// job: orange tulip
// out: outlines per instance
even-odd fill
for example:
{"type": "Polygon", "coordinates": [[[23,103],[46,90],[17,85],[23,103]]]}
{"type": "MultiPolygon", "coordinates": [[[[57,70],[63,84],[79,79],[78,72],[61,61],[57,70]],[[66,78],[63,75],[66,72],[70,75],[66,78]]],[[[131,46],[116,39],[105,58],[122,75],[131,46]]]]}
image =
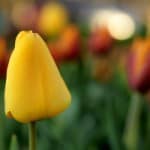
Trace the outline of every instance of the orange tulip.
{"type": "Polygon", "coordinates": [[[59,44],[62,51],[64,53],[64,57],[66,57],[63,59],[73,59],[77,57],[78,57],[81,44],[80,46],[80,34],[79,30],[76,26],[72,25],[73,26],[70,26],[64,30],[64,31],[59,40],[59,44]]]}
{"type": "Polygon", "coordinates": [[[81,43],[80,42],[81,38],[80,40],[80,34],[79,30],[76,26],[72,25],[70,26],[68,26],[61,35],[59,39],[54,43],[50,43],[48,44],[51,52],[57,63],[58,62],[65,60],[71,60],[75,59],[79,56],[81,43]]]}
{"type": "Polygon", "coordinates": [[[149,38],[147,39],[139,39],[135,41],[134,42],[131,48],[130,54],[129,54],[127,62],[127,73],[130,86],[135,90],[137,90],[143,93],[143,92],[147,92],[150,88],[150,40],[149,38]]]}

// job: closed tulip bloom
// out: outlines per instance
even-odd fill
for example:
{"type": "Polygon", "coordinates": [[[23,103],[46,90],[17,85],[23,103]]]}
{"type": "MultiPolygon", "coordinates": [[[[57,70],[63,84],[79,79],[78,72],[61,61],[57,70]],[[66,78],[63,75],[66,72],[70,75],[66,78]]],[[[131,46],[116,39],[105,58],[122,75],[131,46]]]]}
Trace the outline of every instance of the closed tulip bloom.
{"type": "Polygon", "coordinates": [[[128,57],[127,64],[127,72],[129,84],[131,87],[131,88],[140,92],[143,93],[147,92],[150,88],[150,39],[137,39],[133,44],[131,48],[131,51],[128,57]]]}
{"type": "Polygon", "coordinates": [[[5,112],[7,116],[15,119],[20,122],[25,123],[42,119],[51,117],[56,115],[65,110],[69,105],[71,101],[71,96],[64,82],[48,49],[45,43],[40,36],[36,33],[32,33],[32,31],[21,31],[17,37],[15,43],[15,47],[10,58],[7,71],[7,75],[5,91],[5,112]]]}

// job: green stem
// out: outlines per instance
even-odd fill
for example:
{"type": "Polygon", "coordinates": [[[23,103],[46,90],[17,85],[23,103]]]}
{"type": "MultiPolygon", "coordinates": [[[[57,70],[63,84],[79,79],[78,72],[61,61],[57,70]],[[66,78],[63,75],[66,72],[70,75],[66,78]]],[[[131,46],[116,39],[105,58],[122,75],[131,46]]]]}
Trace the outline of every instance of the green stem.
{"type": "Polygon", "coordinates": [[[111,149],[114,150],[120,150],[121,148],[121,146],[119,142],[119,135],[117,126],[117,122],[113,111],[113,105],[112,101],[108,100],[105,102],[107,102],[106,111],[106,126],[108,137],[109,143],[110,141],[111,149]]]}
{"type": "Polygon", "coordinates": [[[142,101],[140,95],[138,93],[134,93],[132,97],[131,103],[129,109],[127,117],[126,126],[124,133],[123,139],[127,149],[130,150],[137,150],[138,148],[139,134],[139,130],[140,118],[142,107],[142,101]]]}
{"type": "Polygon", "coordinates": [[[146,135],[145,144],[145,150],[149,150],[150,148],[150,109],[148,109],[147,112],[147,128],[146,133],[147,131],[146,135]]]}
{"type": "Polygon", "coordinates": [[[36,126],[35,128],[36,123],[34,122],[30,122],[29,125],[29,150],[36,150],[36,126]]]}

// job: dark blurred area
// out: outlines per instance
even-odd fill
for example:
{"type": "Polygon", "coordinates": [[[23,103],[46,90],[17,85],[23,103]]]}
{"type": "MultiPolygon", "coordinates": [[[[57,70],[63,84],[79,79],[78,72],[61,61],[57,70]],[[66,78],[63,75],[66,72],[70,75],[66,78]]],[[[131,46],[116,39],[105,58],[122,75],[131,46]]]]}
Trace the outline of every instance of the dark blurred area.
{"type": "Polygon", "coordinates": [[[13,120],[6,118],[4,112],[4,88],[6,77],[6,72],[9,58],[14,47],[15,39],[18,32],[22,30],[32,30],[39,33],[43,37],[47,44],[50,52],[55,60],[60,71],[72,94],[72,103],[68,110],[56,117],[45,120],[39,121],[37,125],[37,150],[49,150],[51,149],[60,150],[150,150],[150,117],[149,102],[150,98],[149,94],[150,84],[150,40],[149,36],[150,32],[150,2],[147,0],[100,0],[102,1],[95,0],[91,1],[83,0],[65,0],[57,1],[35,0],[1,0],[0,3],[0,150],[12,150],[13,146],[22,150],[27,150],[27,126],[20,124],[13,120]]]}

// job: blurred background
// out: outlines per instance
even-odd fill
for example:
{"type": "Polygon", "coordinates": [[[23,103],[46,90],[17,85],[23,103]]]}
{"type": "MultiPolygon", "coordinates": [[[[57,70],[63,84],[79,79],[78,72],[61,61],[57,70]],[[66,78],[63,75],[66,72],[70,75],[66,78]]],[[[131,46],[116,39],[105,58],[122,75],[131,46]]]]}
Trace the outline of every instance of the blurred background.
{"type": "Polygon", "coordinates": [[[150,86],[150,40],[149,36],[150,32],[150,4],[149,0],[94,0],[90,1],[84,0],[64,0],[58,1],[36,0],[0,0],[0,150],[18,150],[27,150],[28,141],[27,126],[20,124],[13,120],[6,118],[4,112],[4,88],[6,76],[6,71],[9,58],[14,47],[15,37],[20,30],[32,30],[39,33],[43,37],[47,44],[50,52],[54,58],[66,83],[72,94],[72,103],[68,110],[56,117],[46,120],[39,121],[37,124],[37,134],[38,138],[37,145],[37,150],[49,150],[51,149],[60,150],[150,150],[150,115],[149,104],[150,96],[149,92],[150,86]]]}

